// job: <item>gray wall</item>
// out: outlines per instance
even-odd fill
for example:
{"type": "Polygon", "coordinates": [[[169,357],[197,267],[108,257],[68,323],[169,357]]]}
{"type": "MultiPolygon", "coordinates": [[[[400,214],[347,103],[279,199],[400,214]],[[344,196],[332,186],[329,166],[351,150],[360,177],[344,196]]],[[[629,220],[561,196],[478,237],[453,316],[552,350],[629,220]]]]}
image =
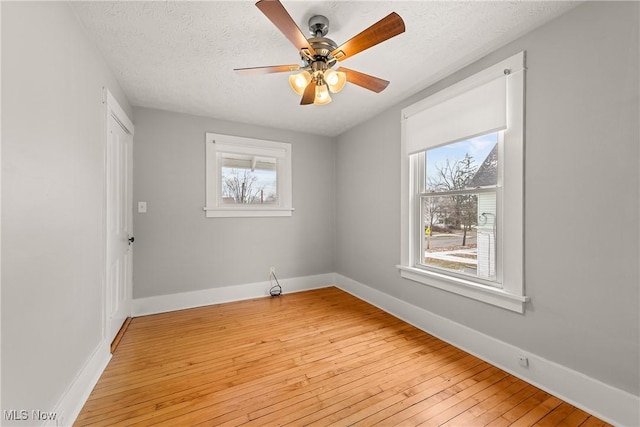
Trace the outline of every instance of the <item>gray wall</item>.
{"type": "Polygon", "coordinates": [[[378,116],[338,137],[336,152],[336,242],[334,262],[336,272],[432,312],[634,394],[639,395],[639,234],[638,23],[639,3],[586,3],[378,116]],[[527,51],[525,182],[525,292],[532,298],[524,316],[400,278],[395,266],[400,260],[400,109],[521,50],[527,51]]]}
{"type": "Polygon", "coordinates": [[[269,266],[275,266],[278,278],[289,278],[333,272],[334,178],[334,140],[330,138],[144,108],[134,108],[134,120],[136,131],[134,146],[134,201],[148,201],[148,214],[134,213],[134,233],[136,238],[134,254],[134,298],[163,295],[232,285],[268,281],[269,266]],[[292,143],[293,206],[295,210],[291,217],[264,218],[206,218],[202,209],[205,203],[205,132],[210,132],[292,143]]]}
{"type": "Polygon", "coordinates": [[[103,266],[104,108],[102,102],[102,87],[108,87],[130,115],[131,109],[116,82],[67,3],[2,2],[2,319],[2,409],[33,409],[52,410],[102,340],[103,266]]]}

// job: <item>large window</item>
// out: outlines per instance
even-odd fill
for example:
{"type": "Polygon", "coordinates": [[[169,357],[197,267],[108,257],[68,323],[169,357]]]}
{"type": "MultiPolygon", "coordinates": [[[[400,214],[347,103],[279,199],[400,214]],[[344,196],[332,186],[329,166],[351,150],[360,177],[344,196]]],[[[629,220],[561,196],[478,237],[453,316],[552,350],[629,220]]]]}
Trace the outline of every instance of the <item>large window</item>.
{"type": "Polygon", "coordinates": [[[260,216],[290,216],[292,211],[291,202],[291,145],[286,143],[206,133],[206,175],[207,179],[205,212],[207,217],[260,216]]]}
{"type": "Polygon", "coordinates": [[[402,277],[418,282],[522,313],[527,298],[524,294],[523,273],[523,183],[524,53],[520,53],[404,109],[402,113],[402,258],[399,267],[402,277]]]}

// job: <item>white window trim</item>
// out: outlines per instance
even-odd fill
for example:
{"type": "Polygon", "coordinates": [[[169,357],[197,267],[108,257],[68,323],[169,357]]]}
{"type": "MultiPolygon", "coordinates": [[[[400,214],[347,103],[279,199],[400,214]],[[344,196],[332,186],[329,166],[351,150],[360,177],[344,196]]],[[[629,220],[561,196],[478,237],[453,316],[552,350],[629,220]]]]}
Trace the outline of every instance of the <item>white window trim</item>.
{"type": "Polygon", "coordinates": [[[401,262],[397,267],[400,271],[401,277],[440,289],[520,313],[524,313],[526,303],[530,299],[525,295],[523,269],[524,265],[524,127],[524,76],[525,70],[524,51],[509,58],[402,110],[401,123],[401,262]],[[446,274],[443,270],[437,271],[416,267],[420,249],[418,238],[422,235],[416,231],[419,227],[419,208],[416,202],[417,187],[420,179],[420,167],[415,165],[407,151],[406,119],[451,97],[472,89],[499,75],[507,73],[507,128],[503,133],[504,141],[501,155],[504,176],[501,205],[502,241],[498,262],[502,265],[502,288],[484,285],[481,280],[468,279],[446,274]]]}
{"type": "Polygon", "coordinates": [[[274,217],[291,216],[293,211],[292,204],[291,144],[287,143],[219,134],[211,133],[206,133],[205,138],[206,173],[206,205],[204,209],[206,217],[274,217]],[[217,152],[229,152],[227,151],[273,157],[277,157],[277,175],[278,203],[274,205],[222,205],[220,195],[221,188],[217,162],[218,162],[217,152]]]}

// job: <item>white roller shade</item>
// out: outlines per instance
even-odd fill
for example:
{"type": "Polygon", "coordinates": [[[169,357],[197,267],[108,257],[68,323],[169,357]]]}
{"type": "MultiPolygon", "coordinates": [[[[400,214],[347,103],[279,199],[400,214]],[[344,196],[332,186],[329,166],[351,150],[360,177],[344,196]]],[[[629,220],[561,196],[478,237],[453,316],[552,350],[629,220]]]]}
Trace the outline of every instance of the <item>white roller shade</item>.
{"type": "Polygon", "coordinates": [[[444,144],[488,133],[506,129],[507,121],[507,76],[501,76],[480,85],[447,98],[446,94],[450,89],[437,93],[427,99],[433,99],[433,103],[420,111],[416,112],[405,119],[406,154],[411,154],[444,144]]]}
{"type": "Polygon", "coordinates": [[[220,166],[228,168],[235,168],[257,170],[276,170],[276,158],[253,157],[249,156],[234,154],[220,153],[220,166]]]}
{"type": "Polygon", "coordinates": [[[243,145],[221,142],[215,142],[215,150],[218,152],[241,154],[247,155],[251,157],[256,156],[283,158],[286,154],[286,150],[281,148],[264,147],[243,145]]]}

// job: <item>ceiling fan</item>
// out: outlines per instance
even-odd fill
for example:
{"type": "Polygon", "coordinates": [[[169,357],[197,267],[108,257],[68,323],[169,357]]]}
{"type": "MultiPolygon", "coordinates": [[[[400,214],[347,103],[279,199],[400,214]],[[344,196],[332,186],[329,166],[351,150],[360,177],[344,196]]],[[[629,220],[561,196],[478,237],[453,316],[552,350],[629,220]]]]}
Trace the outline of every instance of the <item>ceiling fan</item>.
{"type": "Polygon", "coordinates": [[[334,65],[405,31],[404,21],[397,13],[393,12],[339,46],[332,40],[325,37],[329,28],[329,20],[321,15],[312,16],[309,21],[309,30],[313,36],[307,39],[286,10],[279,0],[260,0],[255,4],[265,15],[289,40],[299,51],[303,64],[294,64],[258,67],[240,68],[233,70],[242,74],[260,74],[297,71],[302,70],[299,74],[289,75],[290,86],[298,95],[302,95],[300,105],[325,105],[332,101],[329,92],[336,93],[343,89],[347,81],[369,90],[379,93],[389,85],[388,81],[350,69],[340,67],[334,70],[334,65]]]}

